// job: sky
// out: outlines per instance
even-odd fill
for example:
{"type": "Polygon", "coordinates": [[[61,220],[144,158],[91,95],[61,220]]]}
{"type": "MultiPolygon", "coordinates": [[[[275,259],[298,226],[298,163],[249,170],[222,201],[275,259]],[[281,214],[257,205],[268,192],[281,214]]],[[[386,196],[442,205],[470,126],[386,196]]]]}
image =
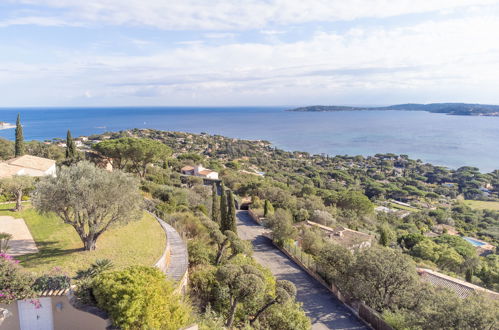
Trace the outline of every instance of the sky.
{"type": "Polygon", "coordinates": [[[499,104],[499,1],[473,0],[233,0],[0,0],[0,107],[29,106],[210,106],[337,105],[385,105],[401,103],[460,102],[499,104]]]}

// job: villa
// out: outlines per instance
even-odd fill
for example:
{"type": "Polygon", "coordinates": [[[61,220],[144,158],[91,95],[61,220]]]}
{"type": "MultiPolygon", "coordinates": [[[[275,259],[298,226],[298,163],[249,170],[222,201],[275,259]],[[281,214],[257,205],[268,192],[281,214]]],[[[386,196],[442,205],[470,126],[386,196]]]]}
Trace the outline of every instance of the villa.
{"type": "Polygon", "coordinates": [[[54,160],[30,155],[24,155],[0,163],[0,178],[8,178],[12,177],[16,175],[25,175],[34,177],[51,176],[56,176],[56,163],[54,160]]]}
{"type": "Polygon", "coordinates": [[[208,179],[218,180],[219,179],[218,174],[218,172],[205,168],[204,167],[200,165],[192,166],[188,165],[181,168],[181,173],[185,175],[188,175],[200,177],[208,179]]]}
{"type": "Polygon", "coordinates": [[[354,250],[366,248],[370,247],[374,239],[375,238],[371,235],[340,226],[333,228],[326,226],[320,224],[315,222],[309,221],[305,221],[306,226],[319,228],[323,232],[324,232],[327,238],[334,243],[342,246],[352,251],[354,250]]]}

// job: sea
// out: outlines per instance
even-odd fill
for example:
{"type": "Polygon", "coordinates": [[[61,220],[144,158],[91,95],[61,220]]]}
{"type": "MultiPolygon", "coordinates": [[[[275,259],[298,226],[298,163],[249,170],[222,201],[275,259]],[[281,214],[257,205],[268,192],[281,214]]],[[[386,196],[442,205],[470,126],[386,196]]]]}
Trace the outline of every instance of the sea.
{"type": "MultiPolygon", "coordinates": [[[[342,155],[373,155],[379,153],[405,154],[414,159],[455,169],[462,166],[477,166],[483,173],[499,169],[499,117],[457,116],[416,111],[361,111],[339,112],[288,112],[289,107],[95,107],[87,108],[0,108],[0,121],[15,123],[16,117],[20,113],[26,140],[49,140],[55,138],[65,138],[67,130],[71,130],[73,137],[136,128],[149,128],[162,130],[216,134],[238,138],[256,140],[269,140],[274,146],[290,151],[305,151],[313,154],[342,155]]],[[[14,140],[14,129],[0,130],[0,137],[14,140]]]]}

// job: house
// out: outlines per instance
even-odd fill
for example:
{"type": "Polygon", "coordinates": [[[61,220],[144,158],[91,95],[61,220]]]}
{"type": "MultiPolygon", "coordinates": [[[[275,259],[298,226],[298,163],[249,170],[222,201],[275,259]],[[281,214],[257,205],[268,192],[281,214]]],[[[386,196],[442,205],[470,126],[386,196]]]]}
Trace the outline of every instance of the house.
{"type": "Polygon", "coordinates": [[[218,180],[218,172],[205,168],[204,167],[200,165],[192,166],[188,165],[181,168],[181,173],[185,175],[189,175],[196,176],[209,179],[218,180]]]}
{"type": "Polygon", "coordinates": [[[54,160],[30,155],[29,155],[25,155],[8,160],[4,162],[0,163],[0,178],[7,178],[11,177],[15,175],[26,175],[34,177],[51,176],[56,176],[56,163],[54,160]]]}
{"type": "Polygon", "coordinates": [[[12,176],[19,175],[25,175],[25,173],[24,169],[16,166],[12,166],[6,163],[0,163],[0,179],[14,177],[12,176]]]}
{"type": "Polygon", "coordinates": [[[482,293],[491,298],[495,299],[499,299],[499,293],[492,291],[470,283],[447,275],[428,269],[422,268],[418,268],[417,271],[419,276],[422,281],[429,283],[434,286],[445,288],[450,290],[454,292],[461,298],[465,298],[473,294],[478,293],[482,293]]]}
{"type": "Polygon", "coordinates": [[[375,238],[371,235],[364,233],[340,226],[333,228],[329,227],[310,221],[306,221],[305,223],[307,226],[319,228],[325,233],[326,237],[334,243],[342,246],[352,251],[358,249],[366,248],[370,247],[374,239],[375,238]]]}
{"type": "Polygon", "coordinates": [[[111,323],[106,314],[96,308],[89,307],[85,308],[74,308],[70,289],[63,289],[59,290],[48,290],[40,293],[37,299],[29,300],[20,300],[9,305],[0,304],[0,312],[5,311],[3,317],[0,313],[0,329],[18,329],[22,330],[35,329],[63,329],[82,330],[89,329],[104,330],[109,328],[111,323]]]}

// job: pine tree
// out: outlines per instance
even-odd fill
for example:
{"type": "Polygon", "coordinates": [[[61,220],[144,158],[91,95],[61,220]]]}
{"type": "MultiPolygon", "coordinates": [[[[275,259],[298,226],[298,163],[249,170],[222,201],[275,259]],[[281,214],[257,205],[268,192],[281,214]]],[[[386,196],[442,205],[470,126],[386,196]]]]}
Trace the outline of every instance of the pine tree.
{"type": "Polygon", "coordinates": [[[66,159],[69,160],[74,160],[76,157],[76,146],[71,134],[70,130],[68,129],[67,133],[66,146],[66,159]]]}
{"type": "Polygon", "coordinates": [[[25,148],[23,134],[23,130],[20,119],[20,114],[18,114],[16,123],[15,136],[15,157],[23,156],[25,152],[25,148]]]}
{"type": "Polygon", "coordinates": [[[235,202],[234,197],[232,191],[229,190],[227,198],[228,200],[228,207],[227,216],[228,220],[227,223],[228,227],[227,229],[232,231],[237,234],[236,215],[235,202]]]}
{"type": "Polygon", "coordinates": [[[220,215],[221,217],[220,210],[220,203],[218,199],[217,185],[213,183],[212,188],[212,220],[215,222],[220,223],[220,215]]]}
{"type": "Polygon", "coordinates": [[[228,221],[227,208],[227,199],[225,191],[225,188],[222,184],[221,188],[220,203],[220,228],[222,232],[229,229],[227,221],[228,221]]]}

